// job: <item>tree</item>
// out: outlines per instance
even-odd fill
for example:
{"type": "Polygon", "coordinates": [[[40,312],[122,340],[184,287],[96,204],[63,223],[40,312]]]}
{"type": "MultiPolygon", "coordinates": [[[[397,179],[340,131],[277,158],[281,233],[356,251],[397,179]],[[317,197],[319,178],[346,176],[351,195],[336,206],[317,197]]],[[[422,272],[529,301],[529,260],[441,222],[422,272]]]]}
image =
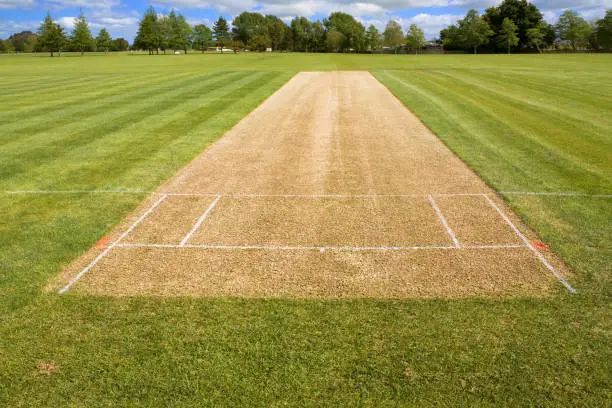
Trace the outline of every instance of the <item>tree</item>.
{"type": "Polygon", "coordinates": [[[354,16],[341,12],[332,12],[328,18],[322,21],[328,32],[336,31],[342,34],[342,43],[337,50],[343,52],[352,49],[357,49],[359,40],[364,35],[365,29],[362,24],[355,20],[354,16]]]}
{"type": "Polygon", "coordinates": [[[183,50],[187,55],[187,50],[189,46],[193,32],[185,17],[181,14],[177,15],[173,9],[168,19],[168,29],[170,30],[169,41],[169,45],[172,50],[183,50]]]}
{"type": "Polygon", "coordinates": [[[381,42],[381,36],[377,28],[372,24],[368,28],[366,32],[366,43],[369,50],[373,52],[380,48],[381,42]]]}
{"type": "Polygon", "coordinates": [[[442,43],[444,49],[449,50],[460,50],[464,48],[463,43],[462,45],[460,33],[458,28],[456,25],[452,25],[440,31],[440,40],[442,43]]]}
{"type": "Polygon", "coordinates": [[[232,23],[232,33],[233,39],[239,41],[245,45],[249,44],[254,35],[261,34],[264,24],[264,16],[259,13],[244,12],[235,17],[232,23]]]}
{"type": "Polygon", "coordinates": [[[311,48],[312,28],[312,24],[307,18],[303,17],[295,17],[291,22],[290,26],[292,31],[293,43],[293,47],[294,51],[303,51],[307,52],[312,50],[311,48]]]}
{"type": "Polygon", "coordinates": [[[574,11],[570,10],[566,10],[560,16],[556,26],[557,34],[560,40],[568,42],[572,49],[576,50],[580,47],[586,46],[588,42],[588,38],[591,33],[591,29],[588,23],[574,11]]]}
{"type": "Polygon", "coordinates": [[[461,41],[465,47],[473,49],[474,54],[477,54],[477,50],[479,46],[487,44],[489,42],[489,38],[494,34],[489,25],[478,13],[475,9],[471,9],[467,14],[463,20],[459,20],[458,23],[459,36],[461,41]]]}
{"type": "Polygon", "coordinates": [[[406,42],[409,47],[414,50],[417,55],[418,51],[422,47],[425,42],[425,38],[424,33],[416,24],[411,24],[411,25],[406,36],[406,42]]]}
{"type": "Polygon", "coordinates": [[[339,52],[345,40],[343,34],[335,30],[327,32],[326,43],[328,50],[332,52],[339,52]]]}
{"type": "Polygon", "coordinates": [[[0,53],[8,53],[8,48],[5,40],[0,40],[0,53]]]}
{"type": "Polygon", "coordinates": [[[23,31],[9,36],[8,40],[11,44],[11,49],[18,52],[32,52],[38,48],[38,35],[30,31],[23,31]]]}
{"type": "Polygon", "coordinates": [[[227,42],[231,40],[229,32],[228,22],[223,17],[219,17],[219,19],[214,23],[213,28],[213,32],[217,43],[221,48],[223,53],[223,48],[227,42]]]}
{"type": "Polygon", "coordinates": [[[206,49],[212,42],[213,37],[213,33],[211,29],[203,24],[199,24],[201,25],[196,25],[193,29],[194,33],[193,48],[200,50],[203,54],[206,49]]]}
{"type": "Polygon", "coordinates": [[[53,21],[49,13],[48,14],[38,30],[39,42],[40,46],[43,51],[49,51],[52,58],[55,51],[61,56],[61,51],[67,42],[66,34],[61,26],[53,21]]]}
{"type": "Polygon", "coordinates": [[[542,53],[541,47],[545,44],[545,37],[546,23],[542,22],[536,27],[528,29],[527,32],[528,45],[536,48],[539,53],[542,53]]]}
{"type": "Polygon", "coordinates": [[[85,51],[90,51],[95,43],[91,33],[90,29],[83,12],[81,12],[79,17],[75,21],[73,30],[71,36],[71,44],[73,48],[81,53],[81,56],[83,56],[85,51]]]}
{"type": "Polygon", "coordinates": [[[271,47],[272,45],[271,39],[263,33],[259,33],[252,36],[249,43],[249,47],[256,51],[266,51],[266,49],[271,47]]]}
{"type": "Polygon", "coordinates": [[[399,46],[404,43],[404,35],[401,27],[399,23],[393,20],[392,20],[387,23],[384,33],[383,31],[384,44],[390,47],[394,48],[396,54],[399,46]]]}
{"type": "MultiPolygon", "coordinates": [[[[527,30],[537,27],[543,20],[542,14],[535,5],[526,0],[505,0],[497,6],[488,8],[483,17],[487,22],[493,31],[496,38],[499,38],[502,32],[503,23],[506,18],[512,21],[517,27],[516,34],[519,40],[517,46],[521,48],[529,47],[529,42],[527,36],[527,30]]],[[[507,43],[503,42],[495,42],[491,47],[497,46],[497,50],[507,50],[507,43]]]]}
{"type": "Polygon", "coordinates": [[[96,41],[96,45],[98,50],[104,50],[105,54],[107,54],[109,49],[111,49],[113,44],[111,36],[105,28],[102,28],[99,32],[99,33],[95,40],[96,41]]]}
{"type": "Polygon", "coordinates": [[[519,42],[519,38],[517,34],[518,28],[509,18],[505,18],[502,25],[498,38],[500,43],[501,44],[507,47],[508,54],[512,53],[511,52],[511,47],[517,46],[519,42]]]}
{"type": "Polygon", "coordinates": [[[275,50],[279,50],[283,41],[283,37],[286,31],[286,24],[279,18],[275,16],[270,15],[266,15],[265,17],[263,30],[265,35],[269,38],[270,42],[270,47],[275,50]]]}
{"type": "Polygon", "coordinates": [[[134,40],[134,47],[147,50],[151,56],[154,50],[158,51],[161,41],[161,35],[157,13],[152,6],[146,10],[142,20],[140,22],[136,38],[134,40]]]}
{"type": "Polygon", "coordinates": [[[127,51],[129,48],[129,43],[126,39],[122,38],[119,38],[114,40],[113,39],[111,49],[114,51],[127,51]]]}
{"type": "Polygon", "coordinates": [[[595,31],[599,45],[606,50],[612,50],[612,10],[607,10],[604,18],[601,19],[596,22],[596,27],[595,31]]]}

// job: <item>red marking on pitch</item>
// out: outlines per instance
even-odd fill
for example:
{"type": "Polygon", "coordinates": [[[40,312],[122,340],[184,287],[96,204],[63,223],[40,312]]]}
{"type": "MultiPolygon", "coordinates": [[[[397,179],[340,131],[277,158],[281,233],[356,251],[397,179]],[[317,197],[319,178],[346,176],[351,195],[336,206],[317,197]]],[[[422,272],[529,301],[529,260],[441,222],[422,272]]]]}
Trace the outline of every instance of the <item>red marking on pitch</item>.
{"type": "Polygon", "coordinates": [[[104,237],[98,241],[95,246],[97,248],[106,248],[110,240],[110,238],[106,237],[104,237]]]}
{"type": "Polygon", "coordinates": [[[531,244],[532,247],[538,250],[547,251],[549,250],[549,246],[545,243],[541,241],[535,241],[531,242],[531,244]]]}

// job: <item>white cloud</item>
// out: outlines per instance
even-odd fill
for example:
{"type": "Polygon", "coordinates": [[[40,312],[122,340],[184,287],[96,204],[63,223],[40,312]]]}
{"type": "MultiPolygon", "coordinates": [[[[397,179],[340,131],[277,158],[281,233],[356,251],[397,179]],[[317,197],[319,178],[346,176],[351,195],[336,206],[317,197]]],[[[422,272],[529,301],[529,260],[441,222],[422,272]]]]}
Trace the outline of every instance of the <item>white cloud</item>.
{"type": "Polygon", "coordinates": [[[6,9],[27,8],[33,8],[36,4],[35,0],[0,0],[0,9],[6,9]]]}
{"type": "Polygon", "coordinates": [[[57,22],[63,27],[67,30],[72,30],[73,26],[74,28],[74,23],[77,18],[75,17],[62,17],[57,19],[57,22]]]}
{"type": "Polygon", "coordinates": [[[0,38],[8,37],[12,34],[27,30],[35,32],[39,28],[41,21],[31,21],[17,22],[10,20],[0,20],[0,38]]]}

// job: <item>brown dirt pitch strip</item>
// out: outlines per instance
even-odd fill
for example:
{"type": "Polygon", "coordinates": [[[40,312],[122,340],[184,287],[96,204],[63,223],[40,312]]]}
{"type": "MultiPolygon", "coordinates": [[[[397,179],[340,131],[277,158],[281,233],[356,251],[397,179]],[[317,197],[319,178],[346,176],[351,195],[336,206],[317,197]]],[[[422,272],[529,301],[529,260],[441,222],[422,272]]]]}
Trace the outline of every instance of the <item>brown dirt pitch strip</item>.
{"type": "Polygon", "coordinates": [[[153,194],[108,237],[108,245],[97,245],[63,271],[49,287],[64,293],[122,296],[144,295],[327,298],[493,297],[546,296],[564,285],[568,271],[553,254],[539,252],[528,243],[537,239],[496,194],[412,114],[390,92],[367,72],[300,73],[153,194]]]}

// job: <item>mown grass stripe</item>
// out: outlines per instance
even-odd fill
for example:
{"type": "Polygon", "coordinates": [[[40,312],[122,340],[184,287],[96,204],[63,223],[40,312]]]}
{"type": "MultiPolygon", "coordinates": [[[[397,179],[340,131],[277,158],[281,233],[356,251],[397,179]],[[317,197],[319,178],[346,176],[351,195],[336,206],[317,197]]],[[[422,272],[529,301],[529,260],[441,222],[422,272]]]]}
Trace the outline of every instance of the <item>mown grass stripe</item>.
{"type": "Polygon", "coordinates": [[[29,94],[33,98],[37,98],[40,94],[47,91],[51,92],[83,88],[91,85],[92,82],[96,82],[101,79],[108,78],[108,75],[96,75],[98,76],[93,76],[82,79],[74,79],[71,81],[60,82],[58,83],[54,81],[54,83],[47,86],[34,86],[23,92],[11,92],[1,95],[0,96],[0,102],[27,98],[29,94]]]}
{"type": "Polygon", "coordinates": [[[497,122],[504,123],[511,133],[520,135],[522,140],[530,140],[537,149],[546,154],[552,153],[562,161],[573,163],[574,167],[580,168],[586,173],[596,174],[602,176],[601,171],[608,158],[605,149],[601,150],[601,145],[588,139],[583,140],[579,143],[568,143],[572,135],[580,131],[580,126],[547,111],[536,107],[526,110],[522,103],[500,94],[492,98],[486,87],[476,87],[469,83],[460,80],[451,76],[446,79],[433,73],[422,74],[434,78],[439,82],[444,82],[448,85],[455,84],[450,92],[463,95],[464,99],[472,102],[495,118],[497,122]],[[554,131],[546,123],[563,124],[555,127],[554,131]],[[544,124],[548,132],[537,132],[544,124]]]}
{"type": "MultiPolygon", "coordinates": [[[[0,129],[21,120],[22,116],[27,116],[32,119],[36,119],[39,115],[44,115],[52,118],[54,113],[62,110],[68,107],[81,104],[86,101],[93,100],[104,95],[113,95],[113,90],[129,89],[138,83],[147,79],[158,78],[164,77],[160,75],[150,75],[143,78],[139,77],[131,78],[124,78],[114,81],[106,81],[92,85],[90,89],[86,92],[70,92],[64,95],[60,98],[47,98],[42,94],[40,99],[17,104],[13,104],[4,111],[0,113],[0,129]]],[[[28,120],[28,124],[33,123],[28,120]]]]}
{"type": "Polygon", "coordinates": [[[14,135],[3,141],[6,145],[3,149],[7,157],[23,152],[23,146],[26,142],[29,148],[39,148],[64,137],[68,137],[73,133],[88,129],[91,125],[78,120],[84,113],[91,114],[90,118],[105,118],[104,122],[108,123],[131,114],[139,109],[146,109],[149,103],[156,103],[163,99],[165,93],[170,92],[180,92],[183,86],[205,80],[215,80],[227,73],[214,76],[207,74],[200,76],[191,76],[176,78],[154,86],[145,86],[141,90],[118,95],[102,101],[99,106],[95,100],[83,111],[77,108],[75,112],[70,112],[70,116],[44,126],[35,126],[21,137],[16,139],[14,135]],[[28,141],[33,138],[39,139],[37,135],[49,135],[40,141],[38,145],[32,147],[28,141]],[[62,133],[55,132],[55,128],[62,128],[62,133]],[[141,100],[146,100],[142,105],[135,104],[141,100]]]}
{"type": "Polygon", "coordinates": [[[3,96],[8,96],[5,94],[10,93],[13,95],[18,95],[21,93],[29,93],[36,90],[43,91],[49,90],[65,84],[78,83],[83,83],[99,78],[108,76],[106,74],[102,74],[79,77],[71,76],[67,76],[60,78],[50,74],[44,76],[38,81],[27,78],[27,82],[25,82],[25,78],[22,82],[12,82],[13,86],[6,86],[1,89],[0,90],[3,96]]]}
{"type": "MultiPolygon", "coordinates": [[[[510,85],[498,77],[488,77],[484,74],[461,74],[455,71],[438,70],[434,72],[463,82],[486,93],[493,93],[515,104],[526,105],[541,111],[553,120],[564,123],[573,128],[586,126],[592,129],[595,134],[601,135],[601,131],[609,129],[611,120],[600,114],[584,109],[585,106],[575,99],[566,99],[552,93],[552,89],[549,93],[538,92],[522,86],[520,81],[514,82],[510,85]],[[547,100],[543,102],[544,96],[548,96],[547,100]],[[551,94],[556,96],[551,98],[551,94]],[[525,90],[529,90],[528,94],[525,90]]],[[[600,141],[610,144],[610,138],[604,137],[600,141]]]]}
{"type": "MultiPolygon", "coordinates": [[[[42,166],[48,160],[54,161],[81,146],[91,143],[96,137],[112,132],[116,132],[126,127],[132,126],[143,118],[149,118],[154,114],[158,119],[163,111],[175,108],[172,104],[173,98],[183,101],[179,106],[186,101],[201,96],[193,91],[204,89],[212,83],[217,87],[222,87],[224,78],[228,76],[235,76],[248,75],[248,73],[226,73],[217,76],[207,75],[200,77],[192,77],[183,82],[181,87],[177,88],[173,86],[167,87],[166,92],[161,93],[159,89],[149,90],[148,94],[155,95],[136,105],[131,104],[129,100],[124,101],[124,104],[135,106],[134,110],[121,111],[114,115],[114,110],[118,110],[122,107],[116,104],[112,109],[104,111],[99,116],[103,118],[109,116],[113,119],[107,120],[92,129],[90,121],[84,126],[80,126],[81,130],[73,132],[54,132],[55,137],[46,139],[41,143],[24,150],[22,145],[19,149],[12,149],[13,155],[7,155],[5,162],[0,169],[0,175],[9,178],[21,173],[28,165],[27,163],[35,162],[42,166]],[[189,89],[184,87],[192,85],[189,89]]],[[[32,136],[39,136],[39,133],[32,136]]]]}
{"type": "Polygon", "coordinates": [[[30,116],[27,126],[23,126],[22,121],[14,113],[9,115],[16,119],[5,121],[0,121],[0,130],[7,133],[11,132],[11,138],[15,136],[15,132],[28,134],[31,129],[48,122],[49,126],[58,127],[61,117],[79,112],[84,115],[97,113],[92,110],[95,106],[102,106],[109,103],[126,99],[141,91],[148,90],[153,86],[175,82],[185,78],[188,74],[178,74],[169,81],[165,75],[156,74],[156,75],[142,78],[137,81],[131,79],[125,83],[101,84],[85,94],[81,97],[68,98],[67,102],[59,103],[53,102],[38,105],[27,112],[18,112],[19,115],[26,114],[30,116]]]}

